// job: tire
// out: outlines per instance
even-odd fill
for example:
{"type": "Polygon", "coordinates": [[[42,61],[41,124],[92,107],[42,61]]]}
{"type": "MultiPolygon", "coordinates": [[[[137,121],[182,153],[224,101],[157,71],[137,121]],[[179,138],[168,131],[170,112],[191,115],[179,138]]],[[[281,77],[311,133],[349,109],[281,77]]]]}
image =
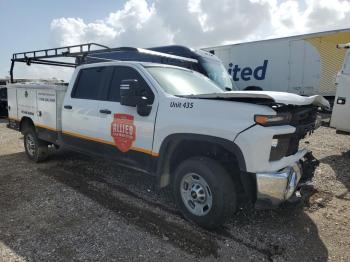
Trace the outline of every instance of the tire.
{"type": "Polygon", "coordinates": [[[214,229],[220,227],[227,219],[233,215],[236,210],[237,200],[236,188],[232,179],[226,171],[218,162],[206,157],[194,157],[182,162],[176,170],[174,175],[173,186],[173,190],[175,202],[185,218],[207,229],[214,229]]]}
{"type": "Polygon", "coordinates": [[[41,162],[47,159],[48,155],[48,144],[44,141],[39,139],[34,129],[29,127],[28,129],[27,127],[23,133],[24,135],[24,145],[25,151],[29,159],[30,159],[35,162],[41,162]]]}

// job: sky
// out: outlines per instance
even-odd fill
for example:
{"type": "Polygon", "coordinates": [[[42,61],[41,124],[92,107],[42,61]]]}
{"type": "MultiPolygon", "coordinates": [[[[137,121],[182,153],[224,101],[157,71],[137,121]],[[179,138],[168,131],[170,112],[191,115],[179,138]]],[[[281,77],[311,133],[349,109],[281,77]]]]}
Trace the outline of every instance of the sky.
{"type": "MultiPolygon", "coordinates": [[[[350,27],[350,0],[220,0],[101,0],[97,1],[87,0],[62,0],[58,1],[38,0],[25,1],[21,0],[0,0],[0,78],[8,75],[12,53],[54,47],[92,42],[104,44],[112,47],[123,46],[149,47],[170,44],[181,44],[196,48],[214,46],[218,45],[302,34],[350,27]]],[[[56,77],[60,79],[69,80],[71,69],[33,65],[29,67],[23,65],[15,68],[15,77],[38,78],[56,77]]]]}

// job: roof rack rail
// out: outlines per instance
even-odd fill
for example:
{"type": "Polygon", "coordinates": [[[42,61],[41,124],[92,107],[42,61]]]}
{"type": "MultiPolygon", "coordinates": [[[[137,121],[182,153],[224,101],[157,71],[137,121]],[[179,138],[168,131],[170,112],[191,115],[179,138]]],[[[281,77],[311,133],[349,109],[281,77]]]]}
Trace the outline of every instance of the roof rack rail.
{"type": "MultiPolygon", "coordinates": [[[[38,50],[25,52],[15,53],[12,56],[11,62],[10,75],[11,83],[14,83],[13,73],[15,62],[20,62],[25,63],[28,65],[34,64],[38,64],[56,66],[69,67],[74,68],[83,63],[85,58],[91,54],[95,54],[109,52],[118,52],[127,51],[145,53],[151,55],[159,56],[164,57],[171,59],[184,61],[185,62],[195,63],[199,62],[195,59],[188,58],[146,49],[131,47],[125,47],[111,48],[107,46],[95,43],[87,43],[85,44],[75,45],[55,48],[38,50]],[[75,62],[66,62],[58,60],[49,60],[55,58],[68,58],[66,57],[75,58],[75,62]]],[[[105,59],[101,58],[101,60],[110,61],[117,61],[112,59],[105,59]]]]}
{"type": "Polygon", "coordinates": [[[28,65],[35,64],[50,65],[54,66],[75,67],[79,64],[75,63],[72,63],[60,61],[48,60],[44,60],[54,58],[67,57],[76,58],[83,57],[87,54],[93,51],[101,50],[105,51],[111,49],[104,45],[99,44],[95,43],[85,43],[87,44],[74,45],[55,48],[45,49],[38,50],[25,52],[15,53],[12,55],[10,73],[11,84],[14,82],[13,73],[15,62],[22,62],[28,65]]]}
{"type": "Polygon", "coordinates": [[[92,47],[94,46],[99,47],[105,49],[110,49],[109,47],[95,43],[86,43],[88,44],[84,44],[68,46],[55,48],[38,50],[18,53],[14,53],[12,59],[18,60],[25,59],[38,59],[42,58],[59,57],[75,57],[84,53],[92,51],[92,47]],[[78,47],[78,51],[72,51],[72,49],[77,49],[78,47]]]}

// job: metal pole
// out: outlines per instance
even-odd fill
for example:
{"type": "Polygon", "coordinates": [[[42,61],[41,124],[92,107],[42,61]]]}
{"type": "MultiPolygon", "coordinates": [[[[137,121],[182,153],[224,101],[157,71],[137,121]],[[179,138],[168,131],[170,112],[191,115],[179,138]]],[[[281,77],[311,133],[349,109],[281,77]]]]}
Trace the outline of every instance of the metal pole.
{"type": "Polygon", "coordinates": [[[11,58],[11,62],[10,75],[10,82],[13,83],[14,83],[13,73],[14,65],[15,61],[12,59],[11,58]]]}

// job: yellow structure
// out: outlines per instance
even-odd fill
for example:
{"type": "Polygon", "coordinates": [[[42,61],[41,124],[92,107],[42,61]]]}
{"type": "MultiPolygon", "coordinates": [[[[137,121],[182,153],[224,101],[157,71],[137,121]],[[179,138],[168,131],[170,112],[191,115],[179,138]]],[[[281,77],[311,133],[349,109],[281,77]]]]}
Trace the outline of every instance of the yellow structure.
{"type": "Polygon", "coordinates": [[[316,37],[307,37],[303,40],[307,41],[315,47],[318,51],[320,55],[321,70],[320,81],[320,85],[319,89],[326,93],[334,91],[335,80],[335,76],[340,70],[342,66],[346,52],[346,49],[340,49],[336,48],[336,45],[342,43],[350,43],[350,32],[335,32],[327,35],[323,35],[316,37]]]}

